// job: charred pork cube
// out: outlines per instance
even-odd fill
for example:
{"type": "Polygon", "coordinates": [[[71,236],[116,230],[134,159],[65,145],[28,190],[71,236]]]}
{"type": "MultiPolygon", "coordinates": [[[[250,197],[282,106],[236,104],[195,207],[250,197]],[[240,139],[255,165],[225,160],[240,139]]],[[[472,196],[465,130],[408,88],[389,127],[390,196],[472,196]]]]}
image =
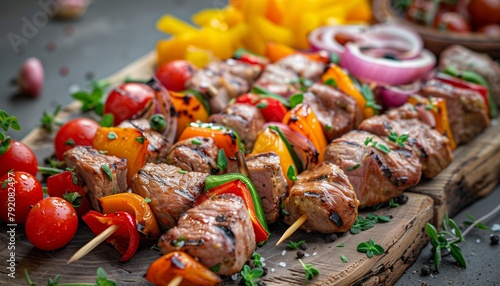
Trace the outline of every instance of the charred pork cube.
{"type": "Polygon", "coordinates": [[[127,189],[127,166],[126,159],[105,155],[100,153],[96,150],[89,147],[76,146],[63,154],[67,166],[74,169],[83,179],[89,189],[90,195],[89,195],[92,205],[95,210],[100,210],[98,199],[104,196],[125,192],[127,189]]]}
{"type": "Polygon", "coordinates": [[[399,136],[405,134],[410,135],[404,144],[414,150],[418,157],[422,166],[423,177],[432,178],[437,175],[452,162],[453,157],[448,138],[447,138],[418,119],[418,112],[414,110],[412,105],[407,104],[403,106],[392,110],[384,115],[372,117],[363,121],[359,127],[360,129],[385,138],[387,144],[395,144],[387,138],[392,132],[399,136]],[[412,111],[414,114],[413,118],[409,118],[412,111]],[[406,117],[405,119],[401,115],[406,117]]]}
{"type": "Polygon", "coordinates": [[[167,155],[167,164],[174,165],[186,171],[193,172],[199,172],[213,174],[217,174],[219,171],[217,164],[218,148],[212,138],[202,137],[193,137],[178,142],[172,146],[167,155]]]}
{"type": "Polygon", "coordinates": [[[298,175],[297,179],[291,189],[288,197],[284,203],[284,208],[288,213],[284,219],[287,224],[292,224],[300,217],[306,213],[308,219],[302,224],[300,228],[307,231],[315,231],[323,233],[345,232],[349,230],[357,218],[359,202],[353,188],[344,172],[337,166],[328,162],[323,162],[311,170],[305,171],[298,175]]]}
{"type": "Polygon", "coordinates": [[[394,146],[387,146],[382,138],[364,131],[352,131],[333,141],[327,146],[325,153],[325,160],[333,163],[339,166],[347,176],[360,202],[360,208],[373,206],[399,196],[406,189],[417,184],[420,180],[421,176],[422,167],[415,153],[411,149],[401,148],[394,146]]]}
{"type": "Polygon", "coordinates": [[[252,150],[257,134],[260,130],[265,122],[264,118],[258,108],[252,105],[236,103],[226,107],[223,113],[212,114],[209,118],[209,122],[220,124],[233,129],[238,135],[247,150],[252,150]]]}
{"type": "Polygon", "coordinates": [[[354,99],[338,90],[326,85],[320,84],[313,84],[309,90],[309,92],[304,93],[304,98],[303,102],[309,105],[313,110],[317,118],[322,125],[326,136],[329,141],[339,137],[348,132],[357,128],[363,118],[361,111],[354,99]]]}
{"type": "Polygon", "coordinates": [[[445,83],[435,80],[430,80],[426,82],[421,91],[421,95],[428,97],[436,97],[445,99],[448,112],[450,126],[457,145],[466,143],[480,133],[489,126],[490,122],[488,113],[488,109],[484,100],[478,92],[466,89],[457,88],[445,83]]]}
{"type": "Polygon", "coordinates": [[[186,211],[180,218],[177,226],[167,231],[159,240],[158,245],[163,253],[179,250],[187,253],[209,268],[218,268],[217,274],[229,276],[240,271],[243,266],[252,255],[256,247],[255,236],[249,213],[241,197],[229,194],[209,199],[197,206],[186,211]]]}
{"type": "Polygon", "coordinates": [[[165,230],[175,226],[180,216],[189,209],[192,208],[195,201],[203,189],[204,185],[204,181],[208,174],[196,172],[186,172],[175,166],[164,164],[158,164],[148,163],[135,175],[132,181],[132,192],[151,199],[150,206],[158,222],[161,229],[165,230]]]}
{"type": "MultiPolygon", "coordinates": [[[[250,157],[246,159],[249,175],[261,199],[267,223],[272,223],[278,220],[281,212],[281,204],[287,196],[287,182],[280,164],[280,158],[275,152],[266,152],[250,157]]],[[[228,172],[238,172],[237,164],[232,159],[228,167],[228,172]]]]}
{"type": "Polygon", "coordinates": [[[142,132],[144,136],[149,142],[147,155],[146,162],[157,163],[161,163],[166,162],[166,157],[167,153],[171,146],[171,143],[160,133],[152,129],[148,119],[136,119],[134,120],[126,120],[119,124],[118,127],[125,128],[134,128],[142,132]]]}

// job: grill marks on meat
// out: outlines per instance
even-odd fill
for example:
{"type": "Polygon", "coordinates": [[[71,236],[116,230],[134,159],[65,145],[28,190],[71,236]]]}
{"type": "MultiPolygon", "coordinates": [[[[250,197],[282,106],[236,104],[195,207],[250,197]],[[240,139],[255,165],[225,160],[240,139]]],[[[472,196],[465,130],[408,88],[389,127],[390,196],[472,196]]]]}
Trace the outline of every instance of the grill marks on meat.
{"type": "Polygon", "coordinates": [[[286,57],[276,62],[277,65],[284,67],[292,71],[298,75],[303,78],[308,79],[315,81],[319,80],[321,76],[325,70],[325,64],[321,62],[317,61],[313,61],[304,55],[298,53],[286,57]]]}
{"type": "MultiPolygon", "coordinates": [[[[281,212],[281,204],[287,196],[287,182],[283,171],[280,164],[280,158],[275,152],[266,152],[247,158],[246,161],[249,175],[261,199],[267,223],[272,223],[278,220],[281,212]]],[[[228,167],[228,172],[238,172],[237,164],[231,161],[228,167]]]]}
{"type": "Polygon", "coordinates": [[[217,164],[218,148],[212,138],[204,137],[199,136],[180,141],[173,145],[171,149],[168,152],[166,159],[167,164],[174,165],[186,171],[193,172],[199,172],[213,174],[217,174],[219,171],[217,164]],[[194,144],[193,141],[199,143],[201,144],[194,144]]]}
{"type": "Polygon", "coordinates": [[[208,120],[213,123],[221,124],[234,130],[239,136],[247,151],[252,149],[257,136],[257,134],[260,130],[265,122],[265,120],[256,106],[246,104],[235,103],[225,108],[224,113],[212,114],[208,120]]]}
{"type": "Polygon", "coordinates": [[[485,102],[480,94],[474,91],[465,89],[457,88],[445,83],[435,80],[428,80],[421,91],[421,94],[427,97],[436,97],[445,99],[448,112],[450,126],[455,140],[457,144],[464,144],[471,140],[489,126],[490,122],[485,102]]]}
{"type": "Polygon", "coordinates": [[[75,146],[75,147],[65,152],[63,155],[67,166],[74,169],[83,179],[89,188],[91,202],[93,209],[100,210],[98,199],[104,196],[125,192],[127,189],[127,168],[126,159],[121,159],[114,156],[103,155],[96,150],[89,147],[75,146]],[[106,166],[109,168],[112,178],[107,174],[102,166],[106,166]]]}
{"type": "Polygon", "coordinates": [[[364,131],[351,131],[340,138],[333,140],[327,147],[325,153],[325,160],[340,166],[347,176],[360,202],[361,208],[378,204],[389,200],[402,194],[404,190],[417,184],[420,180],[422,167],[415,153],[409,149],[403,149],[390,146],[391,152],[387,154],[371,146],[365,146],[364,142],[369,137],[373,137],[373,141],[380,143],[385,142],[382,138],[364,131]]]}
{"type": "Polygon", "coordinates": [[[166,156],[171,144],[162,134],[152,129],[148,119],[136,119],[134,120],[128,120],[124,121],[118,125],[118,127],[125,128],[134,128],[142,132],[144,136],[149,142],[147,155],[146,156],[146,162],[158,163],[162,163],[166,162],[166,156]]]}
{"type": "Polygon", "coordinates": [[[412,109],[409,103],[404,106],[394,109],[383,115],[370,118],[363,121],[359,127],[360,130],[364,130],[379,136],[383,137],[387,144],[395,144],[386,138],[392,130],[399,135],[408,134],[409,137],[405,145],[413,150],[418,157],[422,166],[423,177],[432,178],[437,175],[452,162],[453,158],[452,152],[447,138],[418,119],[418,112],[412,109]]]}
{"type": "Polygon", "coordinates": [[[298,84],[299,80],[299,76],[294,72],[290,70],[285,67],[274,64],[267,64],[262,74],[255,83],[255,85],[259,86],[271,92],[282,96],[287,97],[300,92],[299,86],[298,84]]]}
{"type": "Polygon", "coordinates": [[[338,90],[326,85],[320,84],[313,84],[307,93],[304,94],[304,103],[308,104],[313,110],[317,118],[322,125],[326,136],[329,141],[339,137],[351,130],[355,129],[360,123],[363,117],[361,111],[353,98],[345,94],[338,90]]]}
{"type": "Polygon", "coordinates": [[[242,199],[236,195],[227,194],[210,199],[191,209],[187,210],[180,218],[177,226],[167,231],[160,239],[158,244],[163,254],[176,250],[184,251],[192,256],[208,267],[220,266],[219,270],[216,274],[225,275],[231,275],[240,271],[244,264],[251,256],[256,246],[253,228],[248,211],[242,199]]]}
{"type": "Polygon", "coordinates": [[[300,228],[304,230],[314,230],[322,233],[345,232],[349,230],[356,220],[359,202],[353,188],[344,172],[337,166],[328,162],[324,162],[311,170],[307,170],[300,174],[290,190],[290,194],[284,203],[285,207],[289,214],[284,219],[287,224],[291,224],[304,214],[307,214],[307,220],[300,228]]]}
{"type": "Polygon", "coordinates": [[[132,192],[151,199],[150,206],[158,222],[161,229],[165,230],[175,226],[179,217],[189,209],[193,207],[194,202],[204,188],[204,181],[208,174],[196,172],[180,173],[181,168],[165,164],[158,164],[148,163],[135,175],[132,181],[132,192]]]}
{"type": "Polygon", "coordinates": [[[250,85],[260,72],[260,68],[255,66],[238,61],[233,60],[229,60],[225,62],[214,62],[210,64],[204,69],[196,71],[192,78],[186,83],[186,87],[194,89],[208,96],[208,100],[212,113],[220,113],[227,105],[229,99],[241,94],[249,91],[250,85]]]}

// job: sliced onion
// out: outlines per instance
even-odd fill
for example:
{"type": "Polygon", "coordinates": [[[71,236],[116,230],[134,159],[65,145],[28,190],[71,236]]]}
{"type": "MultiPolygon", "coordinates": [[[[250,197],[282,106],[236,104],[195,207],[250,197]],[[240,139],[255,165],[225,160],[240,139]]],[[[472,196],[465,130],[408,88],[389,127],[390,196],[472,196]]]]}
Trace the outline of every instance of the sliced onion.
{"type": "Polygon", "coordinates": [[[317,51],[320,50],[324,50],[335,53],[339,55],[344,52],[344,46],[336,41],[335,36],[337,33],[341,32],[354,35],[358,34],[367,27],[364,25],[339,25],[337,26],[326,26],[320,27],[312,31],[308,36],[308,40],[313,50],[317,51]]]}
{"type": "Polygon", "coordinates": [[[417,81],[407,85],[391,86],[393,85],[385,85],[380,87],[380,92],[379,92],[385,107],[391,108],[392,107],[398,107],[406,103],[408,98],[410,95],[418,93],[421,87],[421,81],[417,81]]]}
{"type": "Polygon", "coordinates": [[[346,49],[340,58],[340,65],[345,68],[355,77],[368,82],[373,82],[385,85],[402,85],[410,83],[422,78],[432,69],[435,64],[436,60],[435,56],[427,50],[423,50],[419,56],[413,59],[403,60],[398,61],[384,58],[374,58],[362,53],[359,46],[354,43],[346,43],[346,49]]]}
{"type": "MultiPolygon", "coordinates": [[[[264,124],[263,129],[264,129],[270,126],[277,126],[293,147],[293,149],[298,156],[301,161],[303,165],[304,170],[308,170],[312,168],[316,165],[318,161],[319,153],[309,139],[305,137],[301,134],[293,130],[287,125],[282,123],[276,122],[269,122],[264,124]]],[[[287,170],[282,170],[285,172],[287,170]]]]}

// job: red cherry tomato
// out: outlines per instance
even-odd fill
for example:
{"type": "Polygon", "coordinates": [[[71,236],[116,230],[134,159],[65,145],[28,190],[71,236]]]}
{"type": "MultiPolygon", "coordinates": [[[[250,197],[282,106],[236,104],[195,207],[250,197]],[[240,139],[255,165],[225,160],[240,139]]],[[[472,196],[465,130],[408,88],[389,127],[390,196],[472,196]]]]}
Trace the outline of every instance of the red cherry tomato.
{"type": "Polygon", "coordinates": [[[159,81],[166,87],[166,89],[178,92],[182,91],[186,89],[185,85],[187,80],[191,78],[197,69],[193,64],[187,61],[183,60],[176,60],[163,64],[156,72],[156,76],[159,81]]]}
{"type": "Polygon", "coordinates": [[[82,186],[82,179],[75,173],[71,171],[65,171],[65,172],[58,174],[50,176],[47,180],[47,189],[49,195],[55,197],[60,197],[65,199],[69,201],[75,209],[79,217],[83,216],[86,213],[92,209],[91,204],[82,186]],[[77,193],[78,195],[73,194],[77,193]]]}
{"type": "Polygon", "coordinates": [[[155,96],[154,90],[148,84],[133,82],[125,83],[113,89],[109,94],[105,103],[104,110],[104,114],[109,113],[113,114],[114,118],[114,125],[117,125],[127,119],[133,118],[146,108],[148,104],[152,101],[155,96]]]}
{"type": "Polygon", "coordinates": [[[34,153],[30,147],[19,141],[11,140],[11,144],[8,150],[4,154],[0,155],[0,175],[4,175],[11,170],[28,172],[36,177],[38,166],[37,159],[34,153]]]}
{"type": "Polygon", "coordinates": [[[470,1],[467,7],[470,17],[472,22],[475,27],[480,27],[492,24],[500,23],[500,0],[470,0],[470,1]]]}
{"type": "Polygon", "coordinates": [[[62,247],[69,243],[75,235],[78,225],[78,217],[75,210],[69,202],[59,197],[49,197],[38,202],[30,211],[27,218],[25,227],[26,235],[29,241],[36,247],[43,250],[54,250],[62,247]]]}
{"type": "Polygon", "coordinates": [[[18,171],[14,171],[3,175],[0,179],[0,219],[8,223],[15,224],[24,224],[30,210],[31,206],[35,204],[43,198],[43,194],[42,187],[39,181],[32,175],[30,173],[18,171]]]}
{"type": "Polygon", "coordinates": [[[55,137],[54,142],[55,153],[59,161],[64,159],[63,154],[66,151],[76,146],[91,146],[96,132],[100,125],[95,121],[91,119],[85,118],[77,118],[69,121],[60,128],[55,137]]]}
{"type": "Polygon", "coordinates": [[[471,27],[467,21],[463,16],[456,12],[443,12],[436,17],[435,26],[437,29],[445,31],[463,32],[467,32],[471,31],[471,27]]]}

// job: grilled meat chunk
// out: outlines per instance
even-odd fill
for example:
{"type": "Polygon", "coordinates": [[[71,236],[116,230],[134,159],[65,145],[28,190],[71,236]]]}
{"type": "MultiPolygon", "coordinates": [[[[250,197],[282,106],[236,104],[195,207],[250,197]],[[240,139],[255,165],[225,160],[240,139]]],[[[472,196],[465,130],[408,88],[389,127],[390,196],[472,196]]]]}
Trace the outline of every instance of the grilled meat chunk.
{"type": "Polygon", "coordinates": [[[259,65],[254,65],[248,64],[244,62],[233,59],[228,59],[222,62],[218,61],[212,62],[207,65],[206,69],[218,72],[222,71],[227,72],[233,75],[241,78],[245,80],[249,83],[253,83],[253,82],[259,75],[262,70],[259,65]]]}
{"type": "MultiPolygon", "coordinates": [[[[281,212],[281,204],[287,196],[287,182],[280,164],[280,158],[275,152],[267,152],[265,153],[261,153],[246,159],[248,170],[248,174],[258,192],[261,199],[263,208],[267,222],[270,223],[277,221],[281,212]]],[[[238,167],[234,160],[231,160],[228,166],[228,172],[238,172],[238,167]]]]}
{"type": "Polygon", "coordinates": [[[420,180],[422,167],[415,153],[411,149],[401,148],[394,146],[389,146],[391,153],[386,153],[374,147],[375,142],[382,145],[385,140],[368,132],[355,130],[348,133],[339,138],[332,141],[327,147],[325,153],[325,160],[340,166],[347,176],[360,202],[360,208],[371,206],[384,202],[401,195],[404,190],[417,184],[420,180]],[[372,138],[369,144],[367,138],[372,138]]]}
{"type": "Polygon", "coordinates": [[[300,228],[307,231],[316,231],[323,233],[345,232],[349,230],[357,218],[359,202],[353,188],[344,172],[337,166],[328,162],[323,162],[314,168],[303,172],[297,176],[297,179],[291,189],[289,194],[284,203],[285,209],[289,214],[284,218],[285,223],[290,224],[294,223],[302,214],[307,214],[307,219],[300,228]]]}
{"type": "Polygon", "coordinates": [[[398,108],[394,109],[383,115],[369,118],[364,120],[359,127],[360,130],[366,131],[384,138],[388,144],[395,144],[387,138],[392,131],[399,135],[408,134],[409,136],[405,145],[413,149],[422,164],[422,172],[424,177],[428,178],[432,178],[437,175],[452,162],[453,158],[452,152],[447,138],[418,119],[418,112],[414,110],[409,103],[398,108]]]}
{"type": "Polygon", "coordinates": [[[89,189],[92,206],[95,210],[100,210],[98,199],[104,196],[125,192],[127,189],[127,166],[126,159],[113,156],[103,155],[96,150],[89,147],[77,146],[65,152],[63,155],[67,166],[74,169],[83,179],[89,189]]]}
{"type": "Polygon", "coordinates": [[[165,164],[158,164],[148,163],[135,175],[132,181],[132,192],[151,199],[150,206],[162,230],[168,229],[174,226],[181,215],[189,209],[193,207],[194,202],[204,188],[204,181],[208,174],[196,172],[181,173],[178,167],[165,164]]]}
{"type": "Polygon", "coordinates": [[[176,250],[184,251],[198,260],[207,267],[213,267],[220,266],[217,274],[229,276],[240,271],[244,264],[251,256],[256,246],[255,237],[249,213],[241,197],[229,194],[208,200],[189,210],[181,216],[176,227],[169,230],[159,239],[158,245],[163,253],[167,253],[176,250]]]}
{"type": "Polygon", "coordinates": [[[449,117],[449,121],[452,133],[457,145],[466,143],[480,133],[489,126],[490,122],[488,113],[485,101],[479,93],[467,89],[457,88],[445,83],[435,80],[430,80],[426,82],[421,91],[421,95],[428,97],[436,97],[445,99],[449,117]]]}
{"type": "Polygon", "coordinates": [[[304,93],[304,98],[303,102],[309,105],[313,110],[317,118],[322,125],[326,136],[329,141],[339,137],[351,130],[355,129],[360,123],[363,118],[361,111],[353,98],[345,94],[338,90],[326,85],[320,84],[314,84],[310,87],[309,92],[304,93]]]}
{"type": "Polygon", "coordinates": [[[497,105],[500,105],[500,65],[487,55],[474,52],[460,45],[452,45],[443,51],[440,56],[439,66],[443,69],[449,66],[453,66],[460,71],[465,71],[467,70],[475,72],[483,76],[487,81],[490,87],[490,91],[494,97],[497,105]]]}
{"type": "Polygon", "coordinates": [[[146,162],[159,163],[166,162],[166,156],[171,144],[162,134],[152,129],[150,125],[149,120],[144,118],[142,119],[128,120],[124,121],[118,125],[118,127],[125,128],[134,128],[142,132],[149,143],[148,147],[148,151],[146,157],[146,162]]]}
{"type": "Polygon", "coordinates": [[[172,146],[168,153],[166,160],[167,164],[174,165],[186,171],[193,172],[200,172],[204,173],[215,174],[219,172],[217,164],[218,148],[212,138],[198,136],[198,137],[189,138],[178,142],[172,146]]]}
{"type": "Polygon", "coordinates": [[[257,80],[254,85],[259,86],[271,92],[282,96],[287,97],[300,92],[299,85],[298,86],[299,79],[298,75],[294,72],[283,66],[275,64],[268,64],[261,75],[257,80]]]}
{"type": "Polygon", "coordinates": [[[283,58],[276,62],[277,65],[284,67],[292,71],[298,75],[302,78],[309,79],[313,81],[319,80],[325,69],[325,64],[321,62],[311,60],[306,56],[298,53],[283,58]]]}
{"type": "Polygon", "coordinates": [[[227,105],[229,99],[243,93],[248,92],[249,88],[249,83],[244,79],[234,75],[217,65],[212,65],[210,69],[205,69],[196,71],[192,78],[187,81],[186,87],[194,89],[208,96],[209,104],[212,112],[215,113],[221,112],[227,105]]]}
{"type": "Polygon", "coordinates": [[[257,134],[260,130],[265,122],[265,120],[257,107],[247,104],[236,103],[226,107],[223,113],[212,114],[209,118],[209,122],[220,124],[233,129],[238,135],[247,150],[252,150],[257,134]]]}

